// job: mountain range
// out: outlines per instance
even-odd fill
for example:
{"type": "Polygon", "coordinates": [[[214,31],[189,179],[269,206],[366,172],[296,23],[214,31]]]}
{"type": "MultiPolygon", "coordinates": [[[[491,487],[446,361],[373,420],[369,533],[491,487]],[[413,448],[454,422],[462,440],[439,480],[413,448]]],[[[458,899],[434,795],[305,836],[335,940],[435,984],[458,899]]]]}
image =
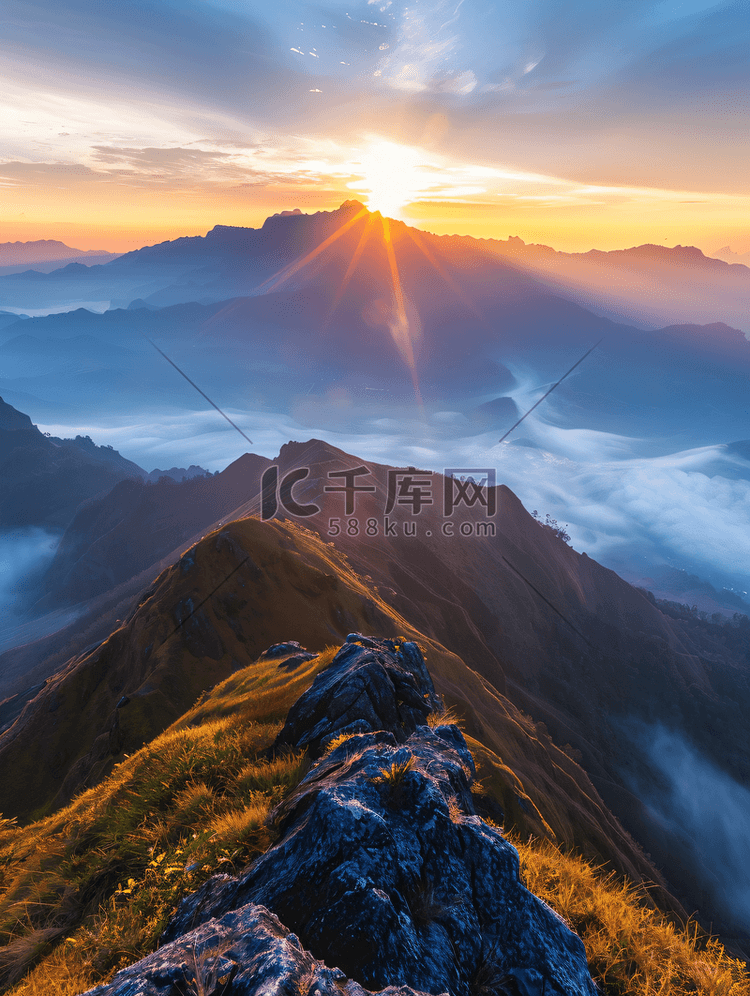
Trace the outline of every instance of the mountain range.
{"type": "Polygon", "coordinates": [[[0,275],[5,275],[25,272],[32,268],[36,273],[48,273],[74,262],[84,263],[86,265],[102,265],[114,259],[119,255],[102,250],[81,250],[70,247],[59,241],[46,239],[29,242],[0,243],[0,275]]]}
{"type": "MultiPolygon", "coordinates": [[[[437,470],[451,463],[502,461],[506,481],[530,508],[540,506],[568,524],[574,544],[635,581],[676,570],[694,574],[716,592],[695,595],[707,611],[735,611],[750,586],[746,568],[744,497],[750,475],[746,396],[750,350],[745,333],[748,269],[706,257],[694,248],[644,246],[611,253],[564,254],[514,238],[504,241],[432,236],[365,211],[358,202],[347,202],[337,211],[273,216],[259,229],[216,227],[204,237],[180,239],[124,255],[104,266],[63,268],[48,275],[0,279],[0,303],[62,309],[82,300],[113,308],[100,313],[85,309],[12,320],[0,333],[0,393],[58,437],[102,437],[141,467],[170,462],[224,469],[246,449],[205,399],[221,408],[269,458],[287,438],[325,437],[338,446],[390,464],[420,461],[437,470]],[[501,447],[497,442],[533,407],[501,447]]],[[[676,586],[660,594],[679,600],[676,586]]]]}
{"type": "MultiPolygon", "coordinates": [[[[352,644],[385,656],[394,675],[403,664],[401,645],[421,647],[437,692],[464,728],[449,750],[470,751],[487,791],[480,815],[584,857],[650,892],[650,906],[679,921],[694,913],[742,958],[750,951],[750,905],[742,829],[750,819],[747,791],[750,638],[745,523],[750,473],[747,415],[749,269],[682,247],[643,246],[612,253],[564,254],[542,245],[430,235],[370,213],[354,200],[332,213],[276,215],[257,230],[223,227],[95,264],[0,276],[0,307],[32,314],[0,320],[0,558],[5,625],[0,648],[0,849],[14,818],[45,839],[36,874],[45,877],[59,835],[67,873],[99,858],[92,830],[76,845],[73,813],[114,791],[133,757],[161,760],[205,707],[218,723],[232,690],[260,680],[279,695],[272,722],[293,721],[292,702],[352,644]],[[267,648],[292,647],[278,671],[267,648]]],[[[83,925],[93,899],[82,897],[49,915],[29,914],[29,929],[52,932],[83,925]]],[[[116,908],[126,894],[128,860],[104,874],[95,896],[116,908]]],[[[402,728],[377,719],[361,757],[402,728]]],[[[37,956],[26,953],[0,964],[0,985],[37,956]]],[[[267,764],[278,764],[282,745],[264,741],[267,764]]],[[[459,792],[467,819],[475,819],[467,783],[459,792]]],[[[342,702],[333,695],[320,706],[329,719],[342,702]]],[[[413,756],[438,749],[426,733],[413,756]]],[[[72,896],[61,879],[48,895],[72,896]]],[[[204,789],[187,779],[178,794],[204,789]]]]}
{"type": "Polygon", "coordinates": [[[376,464],[317,440],[286,444],[274,460],[248,454],[220,475],[148,484],[133,478],[88,502],[73,519],[44,578],[44,609],[74,608],[78,619],[57,635],[3,655],[5,729],[0,738],[0,811],[26,819],[51,812],[108,775],[121,757],[149,742],[184,712],[201,692],[228,677],[272,643],[292,637],[315,648],[365,628],[385,635],[406,632],[427,647],[437,688],[462,716],[467,730],[502,756],[553,833],[593,859],[608,861],[635,880],[659,880],[674,908],[695,910],[742,946],[748,919],[730,871],[731,824],[715,829],[711,848],[704,846],[705,815],[682,784],[671,785],[650,745],[663,735],[687,756],[698,755],[740,809],[748,760],[743,718],[750,706],[750,624],[744,615],[717,622],[678,618],[604,567],[567,546],[554,529],[535,520],[506,486],[493,487],[494,512],[477,500],[446,512],[444,475],[376,464]],[[295,516],[261,484],[273,466],[278,487],[294,473],[293,500],[314,513],[295,516]],[[387,515],[389,485],[406,474],[421,481],[422,508],[396,499],[387,515]],[[88,647],[76,636],[97,622],[101,635],[88,647]],[[353,485],[373,488],[347,495],[344,472],[358,469],[353,485]],[[656,868],[640,855],[620,823],[649,851],[656,868]],[[673,811],[694,813],[679,826],[671,822],[673,811]],[[347,515],[347,496],[356,504],[347,515]]]}
{"type": "Polygon", "coordinates": [[[713,254],[714,257],[730,264],[741,264],[747,266],[750,262],[750,253],[738,253],[733,251],[730,246],[725,246],[713,254]]]}
{"type": "MultiPolygon", "coordinates": [[[[661,294],[638,290],[636,298],[662,308],[670,320],[656,332],[634,328],[626,308],[617,315],[618,325],[581,307],[560,283],[555,267],[543,273],[538,261],[563,255],[542,247],[433,236],[390,222],[389,239],[398,280],[397,293],[379,218],[350,201],[337,212],[269,218],[261,230],[215,228],[204,238],[181,239],[129,253],[100,268],[65,268],[27,285],[28,299],[38,306],[45,293],[58,309],[65,300],[112,300],[118,283],[131,283],[119,306],[101,315],[81,310],[20,321],[4,329],[2,392],[10,403],[40,411],[122,413],[138,408],[194,407],[197,397],[145,340],[153,339],[187,375],[200,373],[202,390],[226,406],[284,414],[304,425],[331,430],[372,431],[386,414],[414,422],[426,416],[425,436],[472,436],[487,428],[487,404],[503,402],[495,423],[498,433],[509,427],[517,410],[512,398],[537,383],[551,382],[599,341],[597,349],[547,411],[559,426],[650,438],[657,424],[659,450],[734,441],[744,422],[744,384],[750,353],[745,334],[715,319],[732,317],[744,323],[750,291],[750,270],[703,257],[697,250],[644,247],[613,254],[587,254],[585,265],[603,271],[597,279],[607,287],[624,285],[607,267],[650,273],[661,294]],[[746,296],[737,314],[724,309],[730,298],[719,277],[733,280],[746,296]],[[675,304],[698,292],[707,279],[705,308],[675,304]],[[664,269],[677,281],[670,287],[664,269]],[[711,324],[696,324],[705,314],[711,324]]],[[[0,305],[14,297],[11,283],[0,281],[0,305]]]]}
{"type": "MultiPolygon", "coordinates": [[[[85,268],[77,261],[48,274],[5,275],[0,281],[0,304],[39,308],[48,303],[109,300],[111,307],[127,307],[137,300],[156,307],[193,301],[208,303],[254,294],[279,271],[334,236],[357,216],[358,220],[330,245],[335,256],[344,248],[349,262],[364,228],[373,218],[358,201],[347,201],[337,211],[308,214],[284,212],[267,219],[261,229],[216,226],[204,237],[183,238],[130,252],[102,264],[85,268]]],[[[506,241],[454,236],[434,236],[392,221],[388,223],[396,244],[411,236],[424,261],[433,258],[452,275],[457,263],[467,276],[466,256],[472,257],[469,266],[500,277],[509,271],[536,281],[599,312],[646,327],[717,320],[742,327],[746,322],[750,269],[702,254],[696,247],[646,245],[607,252],[565,253],[512,236],[506,241]]],[[[7,244],[8,259],[23,252],[16,244],[7,244]]],[[[58,243],[28,243],[29,247],[53,245],[58,252],[67,248],[58,243]]],[[[39,255],[41,249],[23,249],[24,255],[39,255]]],[[[84,258],[80,251],[68,250],[71,257],[84,258]]],[[[314,269],[326,264],[318,255],[314,269]]]]}
{"type": "MultiPolygon", "coordinates": [[[[645,916],[675,936],[692,914],[741,959],[750,954],[750,893],[746,857],[750,637],[741,529],[750,477],[746,392],[750,347],[744,334],[749,270],[682,247],[643,246],[617,253],[566,254],[526,243],[430,236],[346,202],[336,213],[274,215],[260,230],[223,228],[95,264],[0,276],[0,306],[33,313],[0,320],[0,598],[5,609],[0,667],[0,991],[80,958],[80,990],[103,980],[102,993],[250,992],[243,974],[258,951],[279,953],[267,976],[305,996],[314,984],[357,996],[393,985],[472,996],[592,992],[589,969],[607,993],[639,992],[643,957],[606,924],[635,914],[594,912],[594,885],[574,914],[560,899],[567,874],[588,882],[580,861],[605,868],[645,916]],[[586,951],[520,884],[517,854],[553,854],[550,899],[584,940],[586,951]],[[385,880],[368,869],[363,827],[394,842],[385,880]],[[339,912],[376,946],[369,962],[349,951],[339,912]],[[487,893],[472,861],[509,863],[487,893]],[[432,852],[451,856],[448,877],[432,867],[432,852]],[[216,973],[200,960],[220,942],[216,973]],[[82,301],[111,310],[64,309],[82,301]]],[[[720,969],[699,967],[695,992],[720,969]]]]}

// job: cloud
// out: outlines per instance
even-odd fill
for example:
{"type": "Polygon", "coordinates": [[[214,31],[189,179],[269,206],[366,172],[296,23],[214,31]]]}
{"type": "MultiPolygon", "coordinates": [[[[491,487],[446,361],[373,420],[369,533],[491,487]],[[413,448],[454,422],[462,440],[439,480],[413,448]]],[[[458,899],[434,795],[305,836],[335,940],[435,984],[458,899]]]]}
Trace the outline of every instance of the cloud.
{"type": "MultiPolygon", "coordinates": [[[[0,653],[15,647],[38,640],[72,623],[80,614],[80,610],[54,611],[45,616],[30,619],[30,611],[41,593],[41,583],[44,573],[51,563],[61,536],[39,528],[27,528],[0,532],[0,653]]],[[[15,690],[7,686],[4,694],[15,690]]],[[[8,676],[0,676],[0,683],[5,680],[8,676]]]]}
{"type": "MultiPolygon", "coordinates": [[[[42,1],[31,10],[22,0],[8,0],[0,110],[5,120],[4,149],[18,161],[75,162],[94,168],[103,164],[92,148],[184,149],[211,136],[215,152],[223,141],[249,150],[264,139],[275,143],[347,141],[352,137],[353,107],[360,132],[390,130],[390,138],[420,133],[434,114],[449,114],[450,126],[433,139],[435,152],[460,153],[469,161],[513,163],[521,171],[550,173],[578,181],[609,179],[656,187],[680,186],[689,193],[737,189],[747,152],[737,140],[737,120],[750,110],[745,62],[750,27],[741,4],[650,0],[635,4],[603,4],[588,0],[544,0],[528,5],[504,0],[484,7],[466,0],[368,1],[271,5],[237,0],[153,0],[94,5],[88,0],[42,1]],[[663,156],[662,139],[667,119],[674,137],[675,156],[663,156]]],[[[221,164],[195,161],[198,178],[221,164]]]]}
{"type": "Polygon", "coordinates": [[[105,87],[119,91],[123,85],[137,84],[137,93],[152,90],[200,94],[204,98],[217,97],[228,82],[262,84],[262,68],[269,69],[266,53],[274,41],[259,19],[216,10],[207,4],[169,0],[125,0],[116,4],[94,5],[87,0],[63,0],[59,3],[43,2],[34,6],[33,18],[29,14],[30,8],[18,0],[9,0],[4,36],[9,52],[9,69],[34,63],[42,87],[56,78],[58,87],[74,92],[101,93],[105,87]]]}
{"type": "Polygon", "coordinates": [[[474,72],[465,64],[466,54],[461,54],[461,37],[456,33],[464,0],[434,0],[417,6],[412,4],[404,5],[400,12],[396,35],[392,45],[388,42],[380,45],[381,50],[389,50],[378,65],[378,74],[387,85],[397,90],[415,94],[425,92],[468,95],[476,88],[478,81],[474,72]]]}
{"type": "MultiPolygon", "coordinates": [[[[345,429],[347,412],[342,412],[341,430],[336,430],[330,405],[322,407],[327,420],[303,424],[287,415],[229,409],[227,413],[255,443],[253,450],[271,458],[288,439],[322,438],[359,457],[399,466],[415,463],[441,473],[446,466],[496,466],[499,481],[512,489],[528,509],[537,508],[568,524],[575,548],[616,569],[622,561],[652,565],[670,563],[720,584],[731,582],[741,590],[750,590],[750,465],[718,445],[657,457],[647,455],[650,442],[591,430],[561,430],[531,415],[508,442],[497,447],[498,431],[465,436],[465,419],[450,412],[436,412],[427,422],[402,414],[390,421],[375,417],[355,432],[345,429]],[[719,473],[724,465],[727,474],[740,469],[748,477],[731,480],[719,473]]],[[[98,443],[109,443],[147,470],[160,466],[199,464],[213,471],[222,469],[249,447],[214,411],[168,415],[153,413],[132,418],[112,418],[103,413],[83,423],[39,426],[59,436],[91,435],[98,443]]],[[[300,390],[301,411],[313,412],[312,397],[300,390]]]]}
{"type": "Polygon", "coordinates": [[[651,815],[666,837],[685,854],[685,865],[690,868],[694,885],[706,889],[731,925],[748,931],[750,924],[750,791],[693,748],[680,733],[658,724],[649,725],[632,720],[623,727],[635,740],[665,784],[656,787],[652,781],[627,773],[631,786],[650,809],[651,815]]]}
{"type": "Polygon", "coordinates": [[[0,532],[0,613],[3,619],[3,630],[15,621],[7,616],[17,617],[30,605],[35,596],[36,585],[42,572],[52,560],[60,537],[38,527],[11,531],[0,532]]]}

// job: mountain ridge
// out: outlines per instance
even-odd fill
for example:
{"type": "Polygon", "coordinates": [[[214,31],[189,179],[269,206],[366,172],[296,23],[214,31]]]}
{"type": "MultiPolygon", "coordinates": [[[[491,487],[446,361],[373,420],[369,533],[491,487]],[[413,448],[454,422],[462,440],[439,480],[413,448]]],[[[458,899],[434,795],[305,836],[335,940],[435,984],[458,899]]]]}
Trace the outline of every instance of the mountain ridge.
{"type": "MultiPolygon", "coordinates": [[[[727,957],[722,946],[685,927],[685,911],[655,912],[669,897],[651,884],[635,893],[632,882],[591,866],[566,845],[564,854],[517,777],[498,755],[452,725],[454,716],[439,705],[419,724],[435,695],[419,698],[425,671],[419,644],[349,634],[344,645],[313,654],[294,641],[271,646],[255,661],[205,695],[160,738],[127,759],[99,787],[82,794],[60,815],[22,829],[0,822],[0,844],[10,917],[24,901],[23,887],[33,878],[35,901],[26,904],[26,927],[14,924],[0,963],[0,986],[4,990],[20,980],[26,996],[44,996],[64,981],[77,993],[99,983],[130,993],[135,986],[153,996],[184,996],[186,989],[256,992],[258,984],[367,996],[344,972],[318,965],[276,917],[252,903],[195,929],[213,902],[241,892],[254,870],[272,865],[275,891],[300,872],[300,861],[286,861],[290,825],[308,863],[323,859],[324,867],[307,876],[317,882],[330,868],[332,888],[317,890],[313,906],[342,897],[339,887],[362,858],[374,873],[359,879],[354,895],[388,876],[404,876],[403,889],[374,889],[378,908],[391,901],[404,911],[390,926],[402,931],[411,920],[419,933],[407,950],[399,944],[396,959],[380,959],[379,971],[404,976],[447,969],[457,986],[500,986],[514,996],[545,996],[572,953],[583,971],[579,941],[560,951],[552,937],[572,926],[585,943],[591,973],[605,992],[641,996],[646,985],[674,994],[724,992],[744,996],[748,990],[742,964],[727,957]],[[559,915],[531,900],[540,917],[513,916],[512,936],[524,946],[520,965],[508,945],[494,950],[467,979],[457,966],[472,968],[474,944],[463,944],[463,957],[448,944],[448,960],[430,958],[459,919],[462,938],[476,929],[468,893],[441,890],[444,847],[427,848],[419,878],[407,855],[422,851],[435,832],[447,838],[456,832],[462,837],[461,856],[449,866],[454,887],[474,864],[470,842],[477,831],[511,857],[518,850],[525,884],[559,915]],[[356,715],[354,725],[370,728],[330,739],[320,762],[285,749],[322,709],[326,714],[320,733],[356,715]],[[371,697],[326,694],[333,681],[355,683],[367,672],[371,697]],[[344,808],[335,821],[309,820],[310,808],[329,801],[344,808]],[[377,761],[396,747],[392,766],[365,766],[365,780],[346,777],[366,757],[377,761]],[[382,847],[400,838],[407,831],[394,861],[378,862],[382,847]],[[347,862],[324,846],[333,837],[355,852],[347,862]],[[379,798],[386,807],[375,824],[376,838],[364,833],[379,798]],[[411,725],[419,713],[413,744],[401,722],[411,725]],[[391,835],[381,843],[377,837],[392,820],[391,835]],[[409,957],[424,946],[426,959],[409,957]]],[[[499,885],[515,914],[521,912],[517,859],[511,860],[510,874],[475,875],[470,892],[482,896],[477,909],[480,930],[493,932],[497,918],[485,919],[499,885]]],[[[365,967],[360,956],[393,936],[386,921],[343,959],[355,979],[365,967]]],[[[337,913],[313,918],[320,936],[310,943],[318,958],[337,913]]],[[[533,725],[521,716],[522,755],[536,754],[533,725]]],[[[360,922],[358,902],[350,929],[329,932],[338,951],[360,922]]],[[[329,950],[328,965],[340,960],[329,950]]]]}
{"type": "MultiPolygon", "coordinates": [[[[480,254],[486,261],[503,259],[534,274],[585,305],[607,310],[620,308],[619,320],[633,321],[653,327],[677,321],[720,319],[740,326],[746,321],[747,297],[750,292],[750,269],[705,256],[697,247],[641,245],[619,250],[566,253],[512,236],[507,241],[450,235],[439,236],[390,220],[391,231],[400,238],[410,231],[440,255],[453,248],[480,254]],[[652,277],[674,292],[662,308],[656,300],[644,301],[644,292],[657,286],[652,277]],[[657,265],[657,275],[640,269],[643,263],[657,265]],[[611,273],[619,273],[618,288],[612,286],[611,273]],[[679,291],[685,302],[680,303],[673,294],[679,291]]],[[[368,221],[381,216],[369,213],[358,201],[347,201],[334,211],[308,214],[282,213],[267,218],[259,229],[216,224],[205,236],[183,237],[130,251],[102,266],[58,272],[48,278],[54,283],[78,275],[73,298],[110,297],[124,307],[137,298],[158,306],[186,299],[179,285],[190,273],[195,281],[195,298],[200,301],[225,299],[253,291],[277,271],[334,235],[359,215],[368,221]],[[128,271],[139,272],[161,258],[168,267],[178,266],[181,257],[185,268],[180,277],[177,270],[167,270],[158,288],[150,274],[151,294],[135,283],[127,293],[122,282],[128,271]],[[212,289],[220,274],[226,288],[231,284],[232,291],[222,293],[212,289]],[[242,279],[236,270],[243,255],[246,274],[242,279]],[[297,252],[284,246],[284,240],[298,243],[297,252]],[[207,266],[215,268],[215,274],[207,283],[207,266]],[[203,257],[203,273],[195,269],[203,257]]],[[[44,296],[45,275],[38,278],[37,297],[44,296]]],[[[0,287],[13,288],[11,276],[0,278],[0,287]]]]}
{"type": "Polygon", "coordinates": [[[659,877],[607,811],[585,773],[551,743],[530,738],[520,713],[497,690],[442,645],[417,630],[381,598],[374,586],[351,570],[346,559],[312,534],[286,524],[244,519],[217,530],[191,549],[140,596],[130,615],[102,646],[75,660],[49,680],[9,730],[0,735],[0,806],[6,815],[16,813],[24,818],[63,805],[84,787],[99,783],[122,757],[146,743],[189,708],[201,691],[223,680],[270,643],[280,642],[290,614],[294,616],[299,642],[318,647],[363,623],[384,632],[417,636],[429,655],[434,677],[444,694],[466,714],[469,731],[502,747],[524,785],[529,777],[535,783],[530,798],[547,813],[545,820],[561,839],[576,843],[587,855],[611,860],[634,879],[659,877]],[[214,599],[207,602],[193,591],[196,582],[207,592],[231,574],[214,599]]]}
{"type": "Polygon", "coordinates": [[[62,439],[42,434],[30,418],[0,399],[0,497],[2,501],[1,528],[35,525],[59,528],[65,525],[80,502],[100,492],[108,492],[115,483],[132,476],[144,477],[145,471],[110,447],[99,447],[88,437],[78,436],[74,439],[62,439]]]}
{"type": "MultiPolygon", "coordinates": [[[[496,536],[485,535],[475,527],[488,520],[482,505],[462,509],[458,520],[475,535],[441,536],[441,507],[421,509],[418,537],[403,528],[414,520],[407,509],[395,506],[389,517],[396,535],[384,535],[382,510],[387,497],[389,467],[360,460],[320,440],[285,444],[276,461],[279,481],[295,472],[294,500],[320,509],[300,525],[278,504],[272,519],[260,521],[262,462],[255,467],[256,491],[187,552],[162,577],[159,599],[150,587],[111,639],[51,678],[0,741],[0,771],[22,771],[10,755],[35,759],[24,781],[28,804],[51,805],[51,786],[65,786],[57,806],[85,779],[103,777],[118,755],[157,734],[205,686],[221,679],[246,653],[247,634],[234,607],[249,600],[236,585],[248,582],[246,560],[250,556],[255,627],[267,616],[277,629],[262,629],[261,643],[285,639],[266,578],[296,577],[300,569],[286,550],[308,550],[330,562],[330,521],[341,517],[345,495],[325,492],[328,472],[358,461],[376,490],[357,495],[357,516],[380,523],[378,537],[336,535],[337,562],[292,582],[282,599],[299,619],[317,603],[319,622],[334,613],[344,563],[349,591],[359,593],[332,628],[337,636],[363,622],[390,619],[408,620],[415,632],[471,664],[473,693],[468,704],[460,682],[439,667],[435,675],[449,701],[457,701],[485,740],[508,708],[504,700],[548,726],[553,741],[581,754],[591,786],[656,856],[685,902],[711,910],[715,923],[720,919],[710,887],[678,874],[690,861],[674,864],[674,841],[665,848],[663,827],[629,786],[631,775],[651,771],[648,750],[622,734],[631,714],[646,725],[668,717],[728,777],[741,778],[745,758],[738,732],[750,690],[740,651],[721,641],[721,627],[700,629],[669,616],[616,575],[568,546],[532,518],[506,486],[494,488],[496,536]],[[54,706],[62,738],[73,715],[79,731],[88,724],[87,742],[55,772],[45,766],[44,753],[64,756],[47,743],[49,708],[54,706]],[[80,709],[90,693],[64,692],[68,681],[72,688],[99,688],[85,724],[80,709]],[[165,638],[175,650],[148,663],[165,638]],[[204,599],[218,585],[217,604],[204,599]],[[285,565],[281,574],[273,565],[275,556],[285,565]],[[158,640],[145,634],[154,625],[158,640]]],[[[0,806],[17,805],[20,794],[6,783],[0,806]]],[[[319,646],[324,636],[300,632],[301,642],[319,646]]],[[[524,761],[518,757],[514,765],[523,777],[524,761]]],[[[559,827],[574,825],[567,816],[559,827]]]]}

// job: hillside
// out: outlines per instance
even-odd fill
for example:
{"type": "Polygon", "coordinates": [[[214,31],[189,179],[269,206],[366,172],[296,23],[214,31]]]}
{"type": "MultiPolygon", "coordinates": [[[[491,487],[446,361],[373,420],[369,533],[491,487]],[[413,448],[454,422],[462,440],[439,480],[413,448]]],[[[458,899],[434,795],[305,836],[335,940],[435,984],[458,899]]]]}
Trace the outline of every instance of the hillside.
{"type": "Polygon", "coordinates": [[[467,715],[467,729],[486,736],[490,745],[502,743],[522,785],[528,772],[546,805],[554,834],[598,860],[613,860],[636,881],[655,873],[608,813],[582,770],[544,738],[529,737],[528,721],[489,684],[440,643],[425,636],[382,599],[373,586],[354,573],[343,556],[311,534],[292,525],[247,519],[231,524],[205,538],[144,593],[132,615],[104,644],[50,679],[9,730],[0,736],[0,812],[26,820],[49,813],[110,773],[123,756],[137,750],[181,716],[202,692],[255,659],[266,646],[283,641],[292,617],[297,637],[304,645],[319,648],[343,639],[349,631],[366,628],[393,635],[402,632],[418,638],[429,648],[432,669],[439,689],[467,715]]]}
{"type": "Polygon", "coordinates": [[[681,996],[688,993],[743,996],[750,991],[743,969],[716,945],[655,913],[650,898],[551,845],[552,833],[501,756],[459,731],[436,700],[418,646],[405,640],[375,641],[354,634],[343,645],[312,654],[293,644],[276,645],[205,695],[170,729],[117,766],[110,776],[59,813],[21,830],[5,822],[0,829],[0,849],[4,870],[0,911],[7,944],[0,954],[2,988],[20,996],[74,996],[95,983],[105,983],[102,992],[163,994],[255,992],[260,983],[362,996],[361,986],[419,984],[447,970],[457,991],[539,994],[591,992],[581,943],[522,887],[509,836],[518,847],[523,882],[552,905],[583,938],[589,970],[607,996],[681,996]],[[374,881],[360,880],[356,918],[345,933],[337,929],[337,891],[312,889],[312,907],[284,900],[285,886],[322,860],[340,881],[369,859],[374,881]],[[382,863],[367,830],[378,806],[375,828],[390,824],[397,856],[382,863]],[[287,753],[323,709],[329,718],[315,726],[322,747],[287,753]],[[376,712],[344,689],[366,672],[376,712]],[[249,887],[255,901],[201,927],[208,908],[235,907],[249,887]],[[370,716],[354,735],[335,735],[355,715],[370,716]],[[382,918],[382,902],[404,905],[397,921],[382,918]],[[299,940],[288,935],[300,913],[310,921],[299,940]],[[165,926],[167,944],[143,963],[125,968],[153,950],[165,926]],[[367,942],[344,950],[355,923],[367,942]],[[462,841],[445,868],[445,846],[450,839],[462,841]],[[352,858],[344,862],[332,839],[348,843],[352,858]],[[257,884],[265,880],[268,907],[260,907],[257,884]],[[411,945],[399,944],[395,931],[411,931],[411,945]],[[340,809],[333,822],[322,815],[332,803],[340,809]],[[380,957],[368,967],[368,952],[377,947],[380,957]],[[505,931],[502,946],[492,942],[498,928],[505,931]],[[486,878],[487,860],[499,873],[486,878]],[[380,918],[367,931],[371,910],[380,918]],[[320,817],[308,820],[311,803],[320,817]]]}
{"type": "MultiPolygon", "coordinates": [[[[223,678],[270,642],[285,640],[288,613],[306,621],[299,640],[313,647],[362,627],[391,635],[405,626],[469,664],[474,675],[470,682],[438,667],[434,677],[449,702],[460,702],[470,735],[477,729],[493,749],[512,758],[514,772],[545,791],[555,833],[595,859],[611,848],[611,831],[592,788],[651,854],[682,903],[743,945],[746,934],[744,907],[732,901],[729,853],[732,829],[728,824],[713,853],[700,846],[705,837],[696,815],[678,827],[668,823],[669,806],[684,802],[665,793],[665,775],[651,746],[664,728],[709,767],[710,778],[740,804],[747,749],[743,717],[749,707],[747,631],[729,621],[721,626],[668,614],[612,572],[569,547],[529,515],[508,488],[494,488],[495,511],[491,519],[480,502],[443,515],[443,476],[433,475],[432,502],[418,512],[394,502],[385,532],[389,468],[364,461],[319,441],[284,446],[276,461],[279,479],[308,470],[294,485],[294,500],[319,510],[305,517],[302,533],[277,499],[274,520],[259,521],[261,462],[243,484],[254,497],[230,512],[215,534],[200,541],[197,569],[188,553],[137,599],[141,606],[118,614],[127,621],[101,646],[83,646],[60,675],[60,656],[35,678],[48,682],[0,740],[0,809],[28,818],[68,801],[79,788],[105,775],[121,751],[130,752],[176,719],[202,689],[223,678]],[[565,747],[545,776],[545,765],[529,759],[525,738],[513,732],[520,711],[533,717],[536,740],[565,747]],[[346,518],[344,493],[324,490],[346,466],[364,468],[358,479],[376,490],[353,494],[356,515],[346,518]],[[561,790],[555,775],[572,759],[578,759],[588,782],[561,790]],[[301,565],[284,550],[290,534],[312,574],[294,582],[301,565]],[[251,626],[236,607],[243,601],[254,607],[251,626]]],[[[158,553],[159,533],[132,510],[106,499],[75,534],[83,542],[77,584],[96,584],[103,567],[88,550],[107,556],[124,548],[131,529],[141,538],[133,551],[148,551],[150,534],[158,553]]]]}
{"type": "Polygon", "coordinates": [[[117,586],[148,568],[202,530],[210,527],[243,503],[257,488],[257,483],[270,461],[263,457],[246,454],[217,475],[198,476],[179,482],[164,476],[155,482],[131,479],[119,483],[108,493],[91,500],[81,507],[65,532],[44,580],[46,595],[36,609],[85,601],[117,586]]]}
{"type": "Polygon", "coordinates": [[[101,492],[107,492],[118,482],[128,478],[145,476],[145,472],[110,447],[99,447],[88,437],[78,436],[74,439],[62,439],[43,435],[27,416],[0,400],[0,529],[31,525],[64,528],[81,502],[101,492]]]}

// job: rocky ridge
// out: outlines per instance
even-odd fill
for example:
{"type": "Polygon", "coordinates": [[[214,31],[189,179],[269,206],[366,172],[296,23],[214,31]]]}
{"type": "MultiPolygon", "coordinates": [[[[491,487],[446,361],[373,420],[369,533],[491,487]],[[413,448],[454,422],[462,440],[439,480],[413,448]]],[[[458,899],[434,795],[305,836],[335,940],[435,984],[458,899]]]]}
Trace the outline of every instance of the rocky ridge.
{"type": "Polygon", "coordinates": [[[90,990],[91,996],[176,996],[185,990],[234,996],[264,992],[361,996],[365,991],[473,994],[488,992],[513,996],[594,996],[597,990],[589,975],[583,943],[554,912],[520,884],[518,854],[497,829],[475,815],[471,792],[475,764],[460,729],[452,725],[427,726],[426,716],[442,709],[418,646],[410,641],[379,640],[351,633],[329,666],[296,702],[276,743],[276,750],[306,747],[314,765],[272,817],[278,841],[239,877],[216,875],[180,904],[155,953],[117,974],[109,984],[90,990]]]}

